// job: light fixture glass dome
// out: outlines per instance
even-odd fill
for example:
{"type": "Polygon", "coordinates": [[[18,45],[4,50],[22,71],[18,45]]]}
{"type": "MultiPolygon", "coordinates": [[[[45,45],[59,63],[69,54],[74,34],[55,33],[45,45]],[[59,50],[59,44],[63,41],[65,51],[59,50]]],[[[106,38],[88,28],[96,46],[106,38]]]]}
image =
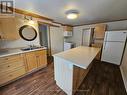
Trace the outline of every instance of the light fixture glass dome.
{"type": "Polygon", "coordinates": [[[77,18],[79,13],[77,12],[79,11],[74,10],[70,10],[66,12],[66,17],[69,19],[76,19],[77,18]]]}

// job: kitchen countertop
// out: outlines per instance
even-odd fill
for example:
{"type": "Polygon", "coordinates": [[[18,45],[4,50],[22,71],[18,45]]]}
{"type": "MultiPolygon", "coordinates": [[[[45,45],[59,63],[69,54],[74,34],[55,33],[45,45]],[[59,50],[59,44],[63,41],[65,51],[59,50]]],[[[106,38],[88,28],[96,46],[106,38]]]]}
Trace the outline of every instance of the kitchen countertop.
{"type": "Polygon", "coordinates": [[[44,47],[40,48],[31,50],[28,50],[24,51],[20,49],[9,49],[4,51],[0,51],[0,57],[4,57],[12,55],[25,53],[28,52],[35,51],[39,50],[46,49],[46,47],[44,47]]]}
{"type": "Polygon", "coordinates": [[[68,50],[57,54],[53,55],[54,57],[58,57],[63,59],[69,61],[74,65],[84,69],[87,69],[88,67],[99,52],[101,49],[99,48],[91,47],[79,46],[79,47],[68,50]]]}

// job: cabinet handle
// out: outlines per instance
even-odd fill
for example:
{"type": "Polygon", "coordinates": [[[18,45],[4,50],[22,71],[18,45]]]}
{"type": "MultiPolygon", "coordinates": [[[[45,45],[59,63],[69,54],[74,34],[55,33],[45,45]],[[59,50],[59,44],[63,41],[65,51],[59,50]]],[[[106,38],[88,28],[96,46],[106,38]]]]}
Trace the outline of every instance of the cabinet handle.
{"type": "Polygon", "coordinates": [[[9,65],[6,67],[11,67],[9,65]]]}

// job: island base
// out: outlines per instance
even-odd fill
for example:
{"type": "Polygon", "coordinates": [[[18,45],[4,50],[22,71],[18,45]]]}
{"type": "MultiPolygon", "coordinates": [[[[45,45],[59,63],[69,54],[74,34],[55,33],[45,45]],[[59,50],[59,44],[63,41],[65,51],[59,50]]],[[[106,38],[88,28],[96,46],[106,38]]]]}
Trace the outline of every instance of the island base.
{"type": "MultiPolygon", "coordinates": [[[[87,69],[85,69],[81,68],[72,64],[72,63],[59,57],[54,57],[54,64],[55,80],[57,85],[68,95],[74,95],[74,94],[78,89],[83,80],[89,71],[91,67],[92,64],[91,63],[87,69]]],[[[84,90],[87,91],[89,90],[84,90]]]]}

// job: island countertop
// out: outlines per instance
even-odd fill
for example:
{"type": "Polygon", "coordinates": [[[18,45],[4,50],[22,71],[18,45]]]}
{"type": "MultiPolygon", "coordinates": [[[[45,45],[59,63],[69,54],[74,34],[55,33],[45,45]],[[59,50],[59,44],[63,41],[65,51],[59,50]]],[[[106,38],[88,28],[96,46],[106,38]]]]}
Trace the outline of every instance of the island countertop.
{"type": "Polygon", "coordinates": [[[80,46],[75,48],[59,53],[52,56],[57,57],[58,57],[68,61],[72,63],[74,65],[84,69],[87,69],[88,67],[95,57],[99,52],[101,49],[100,48],[90,47],[82,46],[80,46]]]}

